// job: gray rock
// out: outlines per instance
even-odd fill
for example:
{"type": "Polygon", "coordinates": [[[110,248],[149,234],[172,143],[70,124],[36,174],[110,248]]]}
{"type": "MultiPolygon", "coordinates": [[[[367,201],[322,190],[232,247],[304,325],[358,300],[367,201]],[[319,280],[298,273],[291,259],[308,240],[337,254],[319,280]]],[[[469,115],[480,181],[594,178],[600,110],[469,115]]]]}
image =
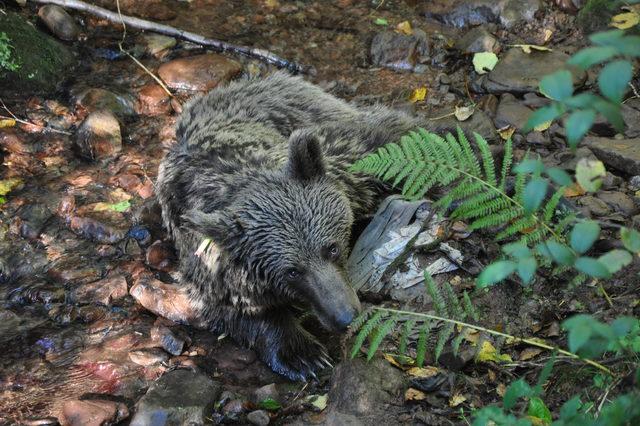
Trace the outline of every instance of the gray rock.
{"type": "Polygon", "coordinates": [[[327,415],[323,424],[325,426],[363,426],[366,424],[361,421],[354,415],[346,414],[335,411],[330,411],[327,415]]]}
{"type": "Polygon", "coordinates": [[[213,406],[221,391],[221,384],[201,373],[188,370],[174,370],[165,374],[152,384],[148,391],[136,404],[136,412],[130,424],[136,426],[202,425],[208,423],[207,418],[211,414],[213,406]]]}
{"type": "Polygon", "coordinates": [[[608,166],[632,175],[636,175],[640,174],[640,138],[630,139],[615,139],[596,137],[588,137],[583,142],[584,145],[589,147],[596,156],[608,166]]]}
{"type": "Polygon", "coordinates": [[[101,110],[92,113],[85,119],[76,132],[76,144],[82,157],[93,160],[103,160],[112,158],[122,150],[122,139],[119,121],[110,111],[105,110],[101,110]]]}
{"type": "Polygon", "coordinates": [[[61,7],[57,5],[45,5],[38,10],[38,15],[50,31],[59,38],[63,40],[70,41],[77,40],[80,31],[73,18],[61,7]]]}
{"type": "Polygon", "coordinates": [[[276,384],[272,383],[273,384],[266,385],[259,388],[254,391],[254,400],[257,404],[267,399],[271,399],[279,401],[280,396],[276,384]]]}
{"type": "MultiPolygon", "coordinates": [[[[525,53],[519,48],[512,48],[505,53],[492,71],[474,83],[490,93],[509,93],[522,94],[530,92],[537,92],[540,81],[544,76],[565,68],[569,55],[557,50],[550,52],[533,50],[529,55],[525,53]]],[[[569,68],[574,77],[574,85],[581,86],[586,77],[585,72],[574,68],[569,68]]]]}
{"type": "Polygon", "coordinates": [[[528,144],[537,145],[548,145],[550,142],[549,138],[543,133],[538,131],[531,131],[533,132],[529,132],[526,136],[526,140],[528,144]]]}
{"type": "Polygon", "coordinates": [[[513,25],[522,20],[530,22],[534,19],[534,15],[540,8],[540,0],[509,0],[505,2],[503,9],[500,14],[500,23],[507,28],[511,28],[513,25]]]}
{"type": "Polygon", "coordinates": [[[252,424],[258,426],[267,426],[270,422],[270,418],[267,412],[263,410],[257,410],[253,411],[247,415],[247,420],[252,424]]]}
{"type": "Polygon", "coordinates": [[[587,209],[589,213],[595,216],[605,216],[611,212],[607,204],[603,201],[595,197],[591,196],[585,196],[579,199],[579,204],[587,209]]]}
{"type": "Polygon", "coordinates": [[[448,25],[459,27],[474,26],[489,23],[499,23],[508,28],[512,26],[517,22],[521,20],[532,21],[535,13],[540,7],[540,0],[455,0],[452,2],[429,2],[426,6],[426,15],[441,21],[448,25]]]}
{"type": "Polygon", "coordinates": [[[10,64],[10,70],[6,67],[0,67],[0,92],[6,98],[17,96],[21,99],[34,94],[46,94],[55,92],[69,76],[73,75],[72,70],[77,63],[76,59],[69,49],[51,37],[39,31],[22,17],[12,12],[0,13],[0,27],[7,36],[11,49],[9,57],[4,60],[5,64],[10,64]]]}
{"type": "Polygon", "coordinates": [[[62,417],[61,421],[64,425],[71,426],[98,426],[115,424],[129,416],[129,411],[124,403],[105,400],[72,400],[64,403],[62,410],[62,417]]]}
{"type": "Polygon", "coordinates": [[[496,127],[501,128],[507,126],[512,126],[519,130],[523,128],[532,112],[531,110],[516,99],[513,95],[507,93],[502,95],[496,112],[495,123],[496,127]]]}
{"type": "MultiPolygon", "coordinates": [[[[475,110],[472,116],[463,122],[458,121],[454,116],[448,116],[433,122],[428,118],[424,118],[438,129],[455,132],[458,126],[469,136],[476,132],[490,142],[499,140],[499,138],[492,120],[483,110],[475,110]]],[[[439,110],[430,115],[433,117],[441,117],[453,111],[449,110],[439,110]]]]}
{"type": "Polygon", "coordinates": [[[395,70],[412,71],[419,61],[419,57],[424,57],[429,55],[429,47],[426,33],[416,29],[412,35],[401,34],[391,31],[384,31],[375,35],[371,44],[371,57],[372,63],[376,66],[390,68],[395,70]]]}
{"type": "Polygon", "coordinates": [[[404,401],[403,395],[406,387],[405,376],[383,359],[375,358],[370,362],[359,358],[352,360],[344,361],[335,368],[329,393],[330,411],[353,415],[362,420],[376,418],[385,413],[385,404],[397,404],[402,405],[404,401]]]}
{"type": "Polygon", "coordinates": [[[640,190],[640,175],[634,175],[629,181],[629,188],[630,190],[635,192],[640,190]]]}
{"type": "Polygon", "coordinates": [[[632,198],[625,194],[621,192],[613,191],[601,191],[597,193],[597,198],[605,202],[605,203],[616,211],[621,213],[627,216],[631,216],[637,213],[638,209],[634,202],[632,198]]]}
{"type": "Polygon", "coordinates": [[[152,328],[150,333],[152,341],[160,346],[169,353],[176,356],[181,354],[184,348],[186,341],[185,339],[179,336],[166,326],[158,325],[152,328]]]}
{"type": "Polygon", "coordinates": [[[470,30],[455,42],[455,47],[465,53],[490,52],[497,48],[498,43],[496,38],[487,30],[485,26],[478,26],[470,30]]]}

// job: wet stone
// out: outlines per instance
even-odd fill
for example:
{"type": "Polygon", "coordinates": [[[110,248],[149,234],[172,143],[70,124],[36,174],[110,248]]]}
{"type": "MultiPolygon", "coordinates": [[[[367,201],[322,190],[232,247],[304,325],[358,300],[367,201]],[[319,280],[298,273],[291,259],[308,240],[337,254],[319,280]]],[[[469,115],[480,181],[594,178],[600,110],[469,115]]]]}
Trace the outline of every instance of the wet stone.
{"type": "Polygon", "coordinates": [[[63,40],[70,41],[76,40],[78,38],[80,31],[73,18],[61,7],[57,5],[45,5],[38,10],[38,15],[50,31],[59,38],[63,40]]]}
{"type": "Polygon", "coordinates": [[[212,89],[219,84],[230,80],[236,76],[241,72],[242,68],[240,63],[217,54],[208,53],[206,54],[172,60],[160,66],[158,70],[158,74],[168,87],[174,89],[192,91],[207,91],[212,89]]]}
{"type": "Polygon", "coordinates": [[[448,25],[459,27],[472,26],[490,23],[499,23],[508,28],[512,26],[517,22],[522,20],[531,21],[534,17],[535,12],[540,8],[540,0],[506,0],[502,1],[488,0],[456,0],[452,2],[446,1],[427,2],[425,13],[428,17],[432,17],[443,22],[448,25]]]}
{"type": "Polygon", "coordinates": [[[120,117],[127,117],[136,115],[135,107],[135,99],[129,94],[116,93],[102,88],[90,88],[80,91],[75,97],[77,106],[89,112],[93,112],[101,110],[106,110],[120,117]]]}
{"type": "Polygon", "coordinates": [[[159,348],[144,348],[135,350],[129,352],[129,359],[133,362],[139,365],[145,366],[156,365],[165,362],[169,359],[169,355],[166,352],[159,348]]]}
{"type": "Polygon", "coordinates": [[[176,45],[176,39],[172,37],[166,36],[159,34],[152,34],[145,34],[140,37],[140,41],[144,47],[146,53],[153,56],[162,56],[163,53],[176,45]]]}
{"type": "Polygon", "coordinates": [[[627,216],[631,216],[637,213],[638,209],[634,202],[632,198],[625,194],[621,192],[613,191],[601,191],[597,193],[597,198],[603,201],[610,207],[615,211],[619,212],[627,216]]]}
{"type": "Polygon", "coordinates": [[[146,255],[146,261],[147,265],[154,269],[166,272],[170,270],[173,263],[174,257],[173,251],[169,245],[161,241],[155,241],[152,245],[147,248],[146,255]]]}
{"type": "Polygon", "coordinates": [[[429,47],[426,33],[420,30],[415,29],[412,35],[401,34],[391,31],[384,31],[375,35],[372,41],[370,54],[373,65],[401,71],[412,71],[421,59],[427,57],[429,53],[429,47]]]}
{"type": "Polygon", "coordinates": [[[247,420],[252,424],[258,426],[267,426],[270,422],[270,418],[267,412],[263,410],[257,410],[252,412],[247,415],[247,420]]]}
{"type": "Polygon", "coordinates": [[[148,275],[145,275],[138,278],[133,286],[130,290],[130,294],[144,307],[155,314],[179,323],[195,325],[199,324],[196,313],[186,292],[180,287],[162,282],[148,275]]]}
{"type": "Polygon", "coordinates": [[[257,404],[267,399],[272,399],[278,401],[280,397],[276,384],[272,383],[273,384],[266,385],[259,388],[254,391],[254,399],[257,404]]]}
{"type": "Polygon", "coordinates": [[[630,190],[635,192],[640,190],[640,175],[635,175],[630,178],[628,185],[630,190]]]}
{"type": "Polygon", "coordinates": [[[101,426],[118,423],[129,416],[129,411],[125,404],[117,402],[105,400],[76,400],[65,402],[62,411],[62,415],[60,421],[64,426],[101,426]]]}
{"type": "Polygon", "coordinates": [[[631,175],[636,175],[640,174],[640,138],[630,139],[614,139],[595,137],[588,137],[583,142],[584,145],[589,147],[596,156],[608,166],[622,171],[631,175]]]}
{"type": "Polygon", "coordinates": [[[455,42],[455,46],[457,49],[465,53],[490,52],[494,51],[498,46],[497,40],[483,25],[470,30],[455,42]]]}
{"type": "Polygon", "coordinates": [[[245,405],[246,405],[244,401],[240,399],[233,399],[226,403],[223,408],[222,411],[225,416],[232,418],[236,418],[240,415],[246,411],[245,405]]]}
{"type": "Polygon", "coordinates": [[[221,391],[221,384],[200,373],[188,370],[175,370],[166,373],[155,382],[151,386],[147,392],[137,403],[134,417],[131,422],[131,426],[161,425],[183,425],[187,424],[198,425],[205,424],[213,411],[213,407],[221,391]]]}
{"type": "Polygon", "coordinates": [[[605,216],[611,212],[606,202],[595,197],[591,196],[584,196],[579,200],[579,204],[587,209],[589,213],[595,216],[605,216]]]}
{"type": "MultiPolygon", "coordinates": [[[[524,53],[521,48],[512,48],[506,52],[492,71],[475,82],[490,93],[510,93],[523,94],[529,92],[537,92],[540,80],[547,75],[565,68],[565,62],[569,59],[569,55],[557,50],[551,52],[541,51],[533,51],[529,54],[524,53]]],[[[586,76],[584,72],[571,68],[574,78],[574,84],[578,86],[582,84],[586,76]]]]}
{"type": "Polygon", "coordinates": [[[172,109],[169,96],[161,86],[157,84],[149,84],[142,87],[142,88],[138,94],[139,104],[138,113],[145,115],[161,115],[170,113],[172,109]]]}
{"type": "Polygon", "coordinates": [[[128,294],[128,290],[126,278],[120,274],[115,276],[106,278],[102,280],[82,285],[74,290],[74,294],[77,301],[81,303],[99,303],[108,306],[114,301],[123,298],[128,294]]]}
{"type": "Polygon", "coordinates": [[[151,330],[151,338],[154,343],[158,345],[171,354],[176,356],[182,353],[185,346],[185,340],[177,335],[172,330],[165,326],[161,325],[156,325],[151,330]]]}
{"type": "Polygon", "coordinates": [[[512,94],[507,93],[502,95],[496,112],[495,123],[496,127],[501,128],[507,126],[512,126],[519,130],[523,128],[527,121],[532,111],[515,98],[512,94]]]}
{"type": "Polygon", "coordinates": [[[82,157],[93,160],[103,160],[112,158],[122,150],[122,139],[120,125],[116,117],[111,112],[104,110],[91,113],[83,122],[80,126],[76,134],[76,144],[82,157]]]}
{"type": "Polygon", "coordinates": [[[72,216],[69,221],[69,226],[72,231],[82,237],[91,240],[104,244],[113,244],[121,241],[124,237],[125,233],[121,230],[114,228],[99,221],[91,218],[76,216],[72,216]]]}

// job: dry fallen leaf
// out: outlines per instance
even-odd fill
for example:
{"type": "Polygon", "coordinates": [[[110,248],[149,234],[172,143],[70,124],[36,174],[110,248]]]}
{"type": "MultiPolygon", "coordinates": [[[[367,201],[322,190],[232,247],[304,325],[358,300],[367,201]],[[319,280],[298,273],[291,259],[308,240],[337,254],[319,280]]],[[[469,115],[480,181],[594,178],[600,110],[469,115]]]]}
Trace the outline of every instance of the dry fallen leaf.
{"type": "Polygon", "coordinates": [[[506,354],[500,354],[491,342],[485,340],[482,344],[481,348],[477,356],[477,361],[482,362],[512,362],[512,358],[506,354]]]}
{"type": "Polygon", "coordinates": [[[534,127],[534,130],[540,132],[548,129],[552,123],[552,121],[546,121],[534,127]]]}
{"type": "Polygon", "coordinates": [[[520,354],[519,360],[522,361],[526,361],[532,359],[544,351],[540,348],[536,348],[532,347],[531,348],[527,348],[523,350],[520,354]]]}
{"type": "Polygon", "coordinates": [[[16,121],[13,119],[0,119],[0,128],[3,128],[12,127],[16,125],[16,121]]]}
{"type": "Polygon", "coordinates": [[[409,357],[403,355],[399,355],[387,353],[384,353],[383,356],[389,363],[398,368],[405,370],[411,367],[415,362],[415,360],[409,357]]]}
{"type": "Polygon", "coordinates": [[[417,389],[413,388],[408,388],[406,392],[405,393],[405,401],[420,401],[426,399],[426,394],[423,392],[417,389]]]}
{"type": "Polygon", "coordinates": [[[396,26],[396,30],[401,33],[407,35],[411,35],[413,34],[413,30],[409,21],[403,21],[396,26]]]}
{"type": "Polygon", "coordinates": [[[564,196],[568,198],[570,198],[584,195],[586,192],[582,186],[576,182],[575,182],[570,186],[566,187],[564,191],[564,196]]]}
{"type": "Polygon", "coordinates": [[[422,378],[426,378],[434,376],[441,371],[436,367],[430,366],[428,367],[415,367],[408,369],[407,373],[412,376],[422,378]]]}
{"type": "Polygon", "coordinates": [[[553,35],[553,31],[549,29],[545,29],[544,32],[543,42],[546,43],[550,40],[553,35]]]}
{"type": "Polygon", "coordinates": [[[634,11],[630,12],[619,14],[612,17],[610,25],[616,28],[621,29],[628,29],[634,27],[640,23],[640,14],[634,11]]]}
{"type": "Polygon", "coordinates": [[[527,44],[515,44],[510,46],[514,47],[518,47],[522,49],[524,53],[529,54],[534,50],[541,51],[553,51],[550,48],[543,46],[527,44]]]}
{"type": "Polygon", "coordinates": [[[473,115],[474,111],[474,107],[472,106],[458,107],[456,105],[454,115],[458,121],[464,121],[466,120],[473,115]]]}
{"type": "Polygon", "coordinates": [[[506,392],[506,385],[502,383],[499,383],[496,388],[496,392],[500,397],[504,397],[504,396],[506,392]]]}
{"type": "Polygon", "coordinates": [[[498,129],[498,132],[501,138],[506,141],[507,140],[511,138],[515,131],[515,127],[509,125],[498,129]]]}
{"type": "Polygon", "coordinates": [[[413,103],[424,101],[426,97],[427,93],[427,87],[423,86],[413,90],[410,96],[409,101],[413,103]]]}
{"type": "Polygon", "coordinates": [[[467,400],[463,395],[458,394],[454,394],[449,400],[449,405],[451,408],[455,407],[459,405],[467,400]]]}

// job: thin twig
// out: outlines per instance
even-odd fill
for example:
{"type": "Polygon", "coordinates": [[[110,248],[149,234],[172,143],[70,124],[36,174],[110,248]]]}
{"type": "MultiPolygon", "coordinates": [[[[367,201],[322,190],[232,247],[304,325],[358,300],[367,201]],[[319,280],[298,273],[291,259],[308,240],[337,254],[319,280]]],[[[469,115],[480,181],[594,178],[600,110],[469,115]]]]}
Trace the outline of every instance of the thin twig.
{"type": "Polygon", "coordinates": [[[159,84],[162,88],[170,97],[174,96],[173,94],[159,77],[158,77],[153,73],[143,64],[136,58],[123,48],[123,44],[126,38],[127,28],[123,18],[123,15],[121,14],[120,1],[116,0],[117,10],[119,16],[123,27],[123,32],[121,41],[118,44],[119,50],[130,58],[139,66],[159,84]]]}
{"type": "Polygon", "coordinates": [[[254,58],[273,65],[279,68],[284,68],[294,73],[302,73],[307,74],[312,72],[312,67],[302,65],[282,58],[266,50],[244,46],[235,45],[169,26],[152,22],[135,17],[124,15],[120,15],[107,9],[89,4],[79,0],[30,0],[35,3],[50,4],[55,4],[67,8],[89,13],[116,23],[125,24],[133,28],[149,31],[174,37],[192,42],[212,49],[222,53],[226,52],[254,58]]]}
{"type": "Polygon", "coordinates": [[[27,125],[34,126],[44,129],[45,132],[60,133],[58,134],[72,135],[72,133],[63,130],[59,130],[48,126],[45,126],[34,123],[18,118],[5,104],[1,98],[0,103],[2,107],[11,117],[1,116],[0,114],[0,119],[12,119],[19,123],[27,125]]]}

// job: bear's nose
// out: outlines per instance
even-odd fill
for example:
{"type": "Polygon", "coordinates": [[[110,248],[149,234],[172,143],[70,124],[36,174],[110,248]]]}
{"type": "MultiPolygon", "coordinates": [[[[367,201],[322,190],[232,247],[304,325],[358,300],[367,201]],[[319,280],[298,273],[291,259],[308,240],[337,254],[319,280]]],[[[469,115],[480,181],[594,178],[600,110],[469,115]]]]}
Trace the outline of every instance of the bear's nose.
{"type": "Polygon", "coordinates": [[[336,328],[340,331],[346,331],[348,327],[355,318],[356,312],[354,311],[343,311],[336,317],[335,322],[336,328]]]}

